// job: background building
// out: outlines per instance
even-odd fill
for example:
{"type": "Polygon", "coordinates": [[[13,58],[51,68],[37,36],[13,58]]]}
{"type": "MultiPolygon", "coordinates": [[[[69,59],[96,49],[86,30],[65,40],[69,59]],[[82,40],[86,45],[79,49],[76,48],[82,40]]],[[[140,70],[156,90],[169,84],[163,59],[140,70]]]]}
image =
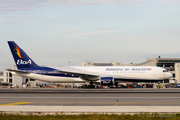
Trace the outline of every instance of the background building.
{"type": "MultiPolygon", "coordinates": [[[[22,87],[22,84],[25,83],[26,83],[26,78],[25,78],[11,74],[12,73],[6,70],[4,70],[3,73],[3,81],[1,81],[1,84],[7,86],[11,85],[12,84],[14,86],[22,87]]],[[[17,70],[17,67],[15,66],[13,66],[12,69],[17,70]]]]}
{"type": "Polygon", "coordinates": [[[180,63],[175,63],[175,77],[176,83],[180,83],[180,63]]]}

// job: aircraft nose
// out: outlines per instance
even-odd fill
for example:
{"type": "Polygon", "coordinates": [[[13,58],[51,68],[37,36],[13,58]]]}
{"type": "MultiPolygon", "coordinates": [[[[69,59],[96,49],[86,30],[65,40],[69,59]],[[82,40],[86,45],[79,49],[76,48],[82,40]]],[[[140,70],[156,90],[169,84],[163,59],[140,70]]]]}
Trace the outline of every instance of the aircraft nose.
{"type": "Polygon", "coordinates": [[[167,78],[171,78],[172,76],[172,74],[168,72],[167,74],[167,78]]]}

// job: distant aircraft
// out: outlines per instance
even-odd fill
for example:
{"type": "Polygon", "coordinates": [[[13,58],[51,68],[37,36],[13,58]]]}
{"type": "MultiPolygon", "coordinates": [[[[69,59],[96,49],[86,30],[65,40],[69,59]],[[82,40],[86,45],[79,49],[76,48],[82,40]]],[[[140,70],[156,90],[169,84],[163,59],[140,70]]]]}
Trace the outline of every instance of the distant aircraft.
{"type": "Polygon", "coordinates": [[[85,83],[85,88],[94,88],[94,84],[107,85],[118,85],[118,82],[123,82],[121,81],[128,82],[156,82],[164,80],[166,80],[172,76],[171,72],[170,74],[166,69],[160,67],[152,66],[85,66],[78,66],[56,67],[45,67],[37,65],[17,44],[13,41],[8,41],[9,46],[15,61],[18,70],[7,69],[13,74],[24,77],[48,82],[63,83],[85,83]]]}

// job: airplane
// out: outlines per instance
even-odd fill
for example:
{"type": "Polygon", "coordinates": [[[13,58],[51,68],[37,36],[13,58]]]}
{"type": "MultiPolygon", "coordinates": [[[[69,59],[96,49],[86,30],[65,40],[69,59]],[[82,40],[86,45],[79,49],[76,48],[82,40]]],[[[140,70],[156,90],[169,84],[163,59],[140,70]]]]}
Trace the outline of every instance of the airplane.
{"type": "Polygon", "coordinates": [[[8,69],[6,69],[12,73],[12,74],[28,78],[42,81],[60,83],[85,83],[85,88],[94,88],[95,84],[99,84],[103,86],[118,85],[118,82],[157,82],[169,79],[173,75],[165,69],[160,67],[152,66],[68,66],[50,67],[40,66],[35,63],[14,41],[8,41],[9,46],[18,70],[8,69]]]}

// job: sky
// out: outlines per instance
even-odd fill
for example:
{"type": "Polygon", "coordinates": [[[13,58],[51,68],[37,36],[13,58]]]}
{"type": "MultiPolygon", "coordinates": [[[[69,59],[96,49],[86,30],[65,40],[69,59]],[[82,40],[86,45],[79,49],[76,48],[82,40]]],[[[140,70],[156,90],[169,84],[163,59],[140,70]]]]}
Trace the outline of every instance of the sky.
{"type": "Polygon", "coordinates": [[[89,62],[100,63],[121,62],[122,64],[139,63],[146,61],[146,58],[155,58],[159,56],[163,58],[180,58],[180,0],[0,0],[0,71],[7,68],[11,68],[15,63],[10,52],[7,41],[15,41],[38,65],[53,66],[68,66],[70,61],[73,66],[82,66],[82,62],[91,61],[89,62]]]}

